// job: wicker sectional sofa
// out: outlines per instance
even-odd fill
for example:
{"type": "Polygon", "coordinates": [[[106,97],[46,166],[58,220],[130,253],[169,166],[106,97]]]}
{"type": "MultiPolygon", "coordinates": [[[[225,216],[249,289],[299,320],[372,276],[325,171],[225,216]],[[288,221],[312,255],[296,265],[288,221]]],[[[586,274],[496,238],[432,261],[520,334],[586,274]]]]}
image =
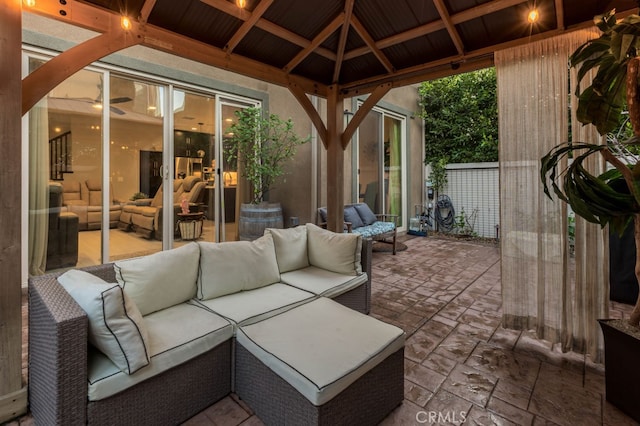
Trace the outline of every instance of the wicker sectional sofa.
{"type": "Polygon", "coordinates": [[[368,316],[370,301],[371,242],[353,234],[335,234],[311,224],[284,230],[267,230],[264,236],[254,242],[190,243],[175,249],[135,259],[29,278],[29,402],[36,424],[178,424],[232,392],[245,400],[265,423],[376,424],[403,400],[403,331],[368,316]],[[322,361],[342,352],[340,362],[322,361]]]}

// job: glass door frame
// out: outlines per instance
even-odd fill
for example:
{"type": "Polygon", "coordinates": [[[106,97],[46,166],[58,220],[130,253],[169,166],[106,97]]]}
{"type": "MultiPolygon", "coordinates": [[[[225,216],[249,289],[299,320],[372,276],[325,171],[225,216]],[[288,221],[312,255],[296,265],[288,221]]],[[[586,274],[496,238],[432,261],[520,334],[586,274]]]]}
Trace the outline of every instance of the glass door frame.
{"type": "MultiPolygon", "coordinates": [[[[223,122],[224,118],[222,112],[224,106],[239,109],[251,107],[262,107],[261,101],[250,102],[250,100],[245,98],[236,97],[229,95],[217,95],[215,105],[217,118],[216,123],[215,150],[215,158],[217,159],[215,172],[216,182],[214,193],[216,206],[214,220],[216,232],[215,235],[215,242],[226,241],[226,227],[224,213],[224,184],[220,185],[219,183],[223,183],[224,169],[223,147],[224,141],[224,133],[223,122]]],[[[238,182],[236,192],[236,197],[240,196],[240,176],[238,176],[238,182]]]]}
{"type": "MultiPolygon", "coordinates": [[[[399,218],[401,225],[397,229],[402,231],[407,229],[407,223],[409,215],[408,206],[408,186],[407,182],[408,174],[407,143],[407,125],[408,121],[406,116],[380,107],[375,107],[368,113],[374,113],[379,114],[379,134],[384,136],[384,122],[387,117],[400,121],[401,155],[402,163],[401,175],[402,217],[399,218]]],[[[354,141],[352,151],[352,202],[359,202],[360,166],[360,156],[359,152],[360,144],[360,128],[358,128],[355,133],[354,141]]],[[[384,190],[384,139],[378,142],[378,187],[382,188],[380,196],[380,207],[382,213],[386,212],[387,197],[383,196],[384,190]]],[[[359,109],[365,101],[357,100],[357,108],[359,109]]]]}

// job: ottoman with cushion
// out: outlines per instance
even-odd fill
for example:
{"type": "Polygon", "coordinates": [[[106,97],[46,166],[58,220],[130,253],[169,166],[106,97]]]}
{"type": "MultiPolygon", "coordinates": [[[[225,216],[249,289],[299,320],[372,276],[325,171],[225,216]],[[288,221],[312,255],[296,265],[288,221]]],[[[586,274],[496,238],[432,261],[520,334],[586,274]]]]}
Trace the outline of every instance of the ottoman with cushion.
{"type": "Polygon", "coordinates": [[[404,333],[401,329],[355,311],[327,298],[322,297],[260,322],[239,326],[236,335],[235,362],[235,390],[238,396],[247,402],[265,424],[323,424],[330,425],[377,424],[403,401],[403,369],[404,333]]]}

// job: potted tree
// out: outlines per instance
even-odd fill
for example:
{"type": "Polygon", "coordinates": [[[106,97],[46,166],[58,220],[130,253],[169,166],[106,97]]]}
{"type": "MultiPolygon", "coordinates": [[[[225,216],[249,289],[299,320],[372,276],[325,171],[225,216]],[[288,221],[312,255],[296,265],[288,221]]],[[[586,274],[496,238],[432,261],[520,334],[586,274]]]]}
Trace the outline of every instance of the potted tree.
{"type": "Polygon", "coordinates": [[[250,107],[235,112],[236,120],[227,131],[231,135],[226,146],[225,152],[227,160],[231,163],[235,162],[239,167],[240,175],[245,178],[251,187],[251,203],[241,203],[240,209],[239,230],[239,239],[244,240],[251,240],[263,235],[264,229],[268,227],[283,227],[281,203],[267,203],[269,192],[274,186],[278,178],[285,174],[284,163],[295,155],[298,146],[307,142],[309,138],[301,138],[294,131],[294,122],[290,119],[284,120],[275,114],[264,114],[260,108],[250,107]]]}
{"type": "MultiPolygon", "coordinates": [[[[541,159],[541,176],[546,194],[551,197],[549,185],[557,197],[569,204],[576,213],[588,221],[604,226],[609,225],[615,232],[622,233],[628,224],[633,223],[636,249],[635,274],[640,279],[640,168],[632,161],[621,158],[614,153],[612,146],[572,142],[559,145],[541,159]],[[584,160],[591,155],[600,155],[615,168],[595,177],[584,168],[584,160]],[[565,170],[561,168],[560,160],[569,155],[573,155],[573,162],[565,170]]],[[[640,62],[640,16],[631,15],[618,22],[613,10],[594,19],[595,23],[602,32],[601,36],[582,45],[570,57],[571,67],[578,67],[578,76],[581,80],[589,71],[598,69],[590,87],[576,89],[579,103],[576,115],[580,122],[595,125],[601,136],[611,132],[621,124],[624,105],[628,108],[629,120],[633,128],[633,136],[623,143],[637,146],[640,142],[640,98],[638,89],[640,62]]],[[[620,408],[636,420],[640,422],[640,388],[628,385],[640,381],[640,369],[637,361],[640,357],[640,298],[638,298],[629,321],[600,320],[605,342],[606,396],[608,401],[620,408]]]]}

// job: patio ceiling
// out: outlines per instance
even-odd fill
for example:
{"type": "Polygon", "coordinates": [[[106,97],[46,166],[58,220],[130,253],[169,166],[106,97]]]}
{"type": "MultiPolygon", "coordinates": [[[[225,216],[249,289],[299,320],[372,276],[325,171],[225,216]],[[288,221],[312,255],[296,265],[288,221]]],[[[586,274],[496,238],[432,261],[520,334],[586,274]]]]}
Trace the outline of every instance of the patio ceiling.
{"type": "Polygon", "coordinates": [[[246,0],[246,8],[240,9],[233,0],[105,0],[70,1],[37,0],[33,11],[104,34],[110,21],[123,14],[133,18],[135,35],[144,39],[140,44],[276,84],[299,87],[301,91],[327,97],[328,87],[337,85],[339,99],[369,92],[382,84],[396,87],[493,65],[493,51],[545,38],[592,24],[593,16],[615,8],[622,15],[636,10],[636,0],[293,0],[246,0]],[[534,25],[527,22],[527,14],[535,3],[541,18],[534,25]]]}

